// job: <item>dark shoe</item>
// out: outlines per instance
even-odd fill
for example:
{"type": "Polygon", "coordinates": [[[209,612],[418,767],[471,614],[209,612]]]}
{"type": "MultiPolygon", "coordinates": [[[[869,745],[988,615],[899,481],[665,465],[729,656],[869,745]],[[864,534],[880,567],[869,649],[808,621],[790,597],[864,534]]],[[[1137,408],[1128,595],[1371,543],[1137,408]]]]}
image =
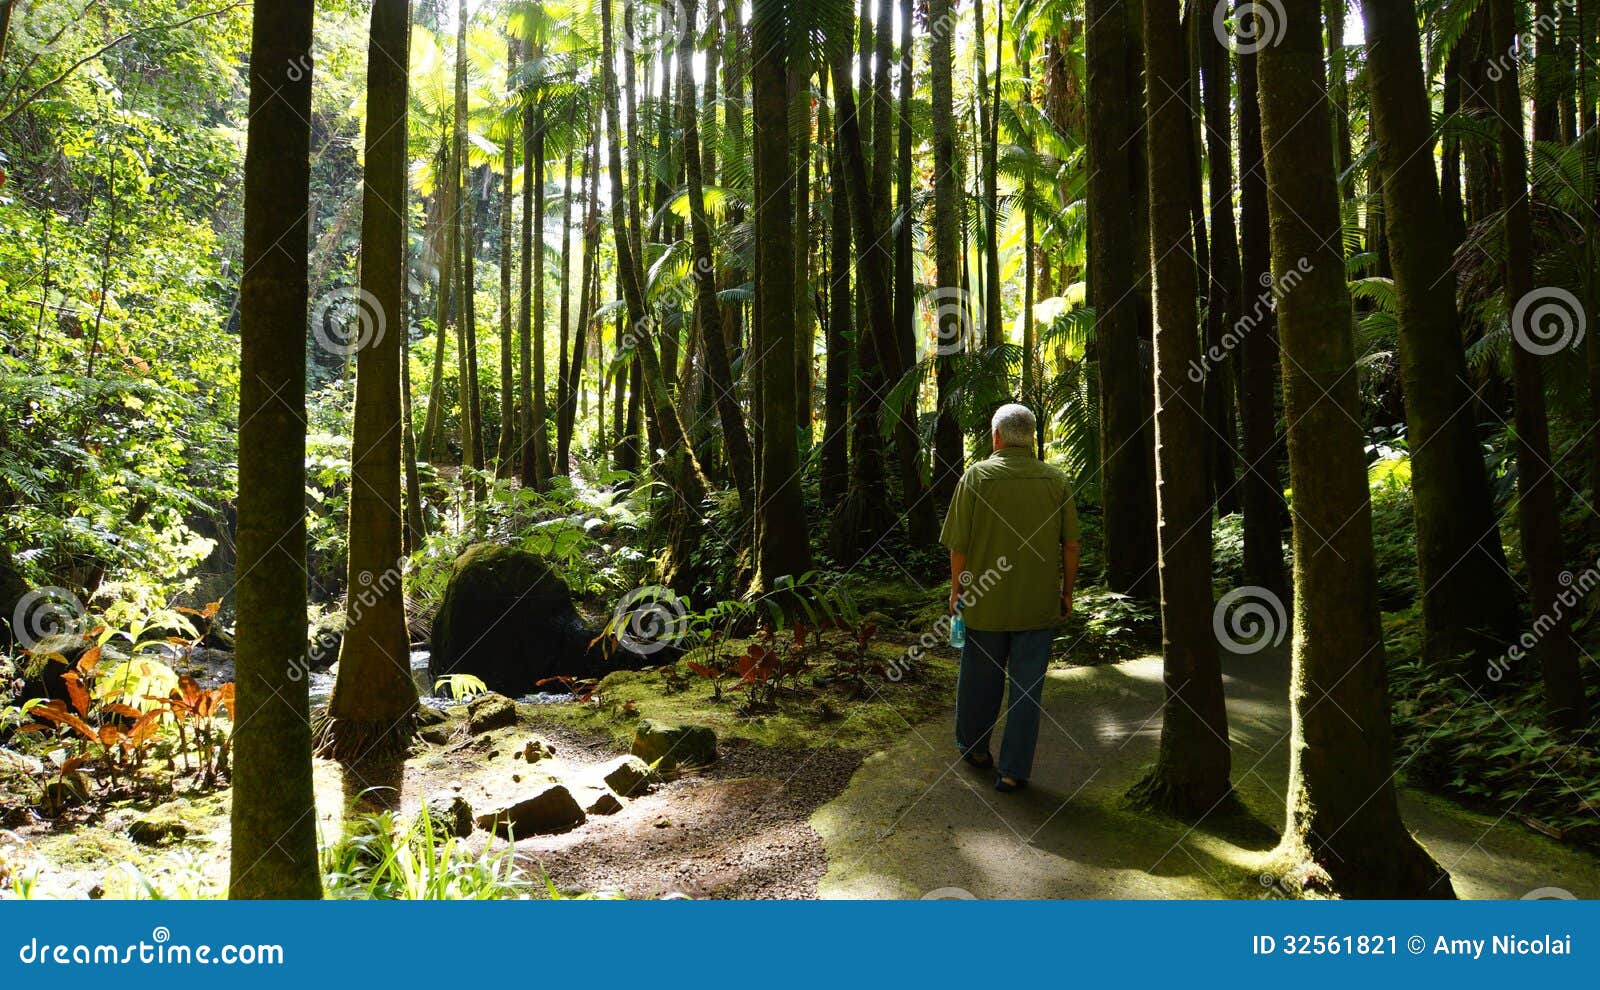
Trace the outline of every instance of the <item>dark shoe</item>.
{"type": "Polygon", "coordinates": [[[1002,776],[996,778],[995,787],[996,791],[1003,793],[1010,793],[1021,790],[1027,787],[1027,781],[1014,779],[1002,776]]]}
{"type": "Polygon", "coordinates": [[[991,770],[995,765],[994,759],[991,753],[985,752],[980,755],[973,753],[968,753],[963,755],[963,760],[971,766],[980,770],[991,770]]]}

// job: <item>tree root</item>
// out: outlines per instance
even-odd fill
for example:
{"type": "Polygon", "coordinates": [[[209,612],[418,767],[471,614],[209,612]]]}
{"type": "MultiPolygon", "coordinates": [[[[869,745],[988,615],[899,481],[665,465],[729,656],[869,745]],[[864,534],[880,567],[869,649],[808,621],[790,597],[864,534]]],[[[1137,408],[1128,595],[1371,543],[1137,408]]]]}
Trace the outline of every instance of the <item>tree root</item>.
{"type": "Polygon", "coordinates": [[[1197,822],[1201,819],[1213,816],[1233,816],[1244,810],[1230,784],[1220,794],[1213,785],[1179,779],[1178,773],[1158,761],[1129,791],[1127,797],[1135,807],[1172,817],[1187,822],[1197,822]]]}
{"type": "Polygon", "coordinates": [[[398,719],[370,719],[336,718],[324,713],[314,724],[314,751],[317,756],[347,765],[369,762],[390,762],[405,759],[418,728],[414,709],[398,719]]]}

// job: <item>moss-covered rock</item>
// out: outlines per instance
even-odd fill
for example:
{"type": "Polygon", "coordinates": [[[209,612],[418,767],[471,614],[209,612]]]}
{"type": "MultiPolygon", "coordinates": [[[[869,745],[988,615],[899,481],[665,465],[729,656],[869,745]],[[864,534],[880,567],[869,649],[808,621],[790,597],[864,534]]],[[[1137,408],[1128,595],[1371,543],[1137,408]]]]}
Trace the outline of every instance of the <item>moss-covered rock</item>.
{"type": "Polygon", "coordinates": [[[489,692],[474,698],[468,703],[467,709],[468,721],[467,725],[469,733],[478,734],[514,724],[517,718],[515,706],[507,697],[489,692]]]}
{"type": "MultiPolygon", "coordinates": [[[[460,794],[430,798],[419,813],[419,819],[425,818],[433,836],[437,838],[449,837],[464,838],[471,834],[475,825],[472,806],[460,794]]],[[[418,823],[419,830],[423,823],[420,819],[418,823]]]]}
{"type": "Polygon", "coordinates": [[[600,672],[598,649],[591,656],[590,643],[594,638],[575,609],[567,584],[540,556],[520,549],[494,544],[478,544],[468,548],[456,562],[432,627],[430,669],[435,678],[460,671],[481,678],[491,690],[515,697],[537,691],[539,680],[560,675],[587,676],[600,672]]]}
{"type": "Polygon", "coordinates": [[[602,768],[602,778],[608,787],[620,796],[630,798],[643,794],[656,779],[656,774],[644,760],[635,755],[629,754],[616,759],[602,768]]]}
{"type": "Polygon", "coordinates": [[[181,805],[177,802],[169,802],[155,808],[132,821],[127,829],[129,838],[142,845],[153,846],[162,845],[183,840],[191,834],[190,824],[183,815],[181,805]]]}
{"type": "Polygon", "coordinates": [[[668,770],[683,766],[705,766],[717,759],[717,734],[707,726],[672,726],[647,719],[639,722],[631,748],[632,754],[649,764],[668,770]]]}

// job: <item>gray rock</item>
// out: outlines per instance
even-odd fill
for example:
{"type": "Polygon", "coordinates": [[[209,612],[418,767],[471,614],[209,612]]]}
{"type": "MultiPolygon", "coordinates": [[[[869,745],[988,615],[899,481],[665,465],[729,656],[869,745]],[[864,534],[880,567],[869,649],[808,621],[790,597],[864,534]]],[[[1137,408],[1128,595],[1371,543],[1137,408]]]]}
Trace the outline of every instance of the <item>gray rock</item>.
{"type": "Polygon", "coordinates": [[[591,814],[610,815],[621,811],[623,807],[621,800],[613,793],[608,790],[599,793],[589,804],[585,811],[591,814]]]}
{"type": "Polygon", "coordinates": [[[602,767],[602,778],[610,789],[622,797],[631,798],[640,796],[656,781],[658,776],[644,760],[637,756],[630,754],[618,758],[602,767]]]}
{"type": "Polygon", "coordinates": [[[711,728],[703,726],[673,726],[646,719],[639,723],[631,748],[632,754],[653,765],[667,771],[683,766],[703,766],[716,761],[717,735],[711,728]]]}
{"type": "Polygon", "coordinates": [[[558,783],[550,783],[531,795],[507,801],[494,810],[478,816],[476,820],[479,827],[505,838],[513,838],[566,831],[586,821],[586,815],[566,786],[558,783]]]}

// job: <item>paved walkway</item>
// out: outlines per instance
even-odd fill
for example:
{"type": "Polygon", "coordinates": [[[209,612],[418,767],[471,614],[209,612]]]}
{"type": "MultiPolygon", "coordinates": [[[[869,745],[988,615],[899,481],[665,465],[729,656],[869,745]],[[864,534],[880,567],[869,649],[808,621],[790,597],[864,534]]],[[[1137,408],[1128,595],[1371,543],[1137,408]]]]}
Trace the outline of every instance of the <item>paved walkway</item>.
{"type": "MultiPolygon", "coordinates": [[[[978,897],[983,898],[1195,898],[1272,896],[1273,880],[1262,868],[1281,828],[1287,772],[1287,652],[1276,650],[1224,660],[1236,787],[1250,815],[1222,825],[1189,826],[1129,809],[1121,798],[1155,757],[1160,732],[1161,666],[1157,657],[1117,665],[1052,670],[1045,692],[1045,717],[1032,787],[1012,796],[994,792],[991,779],[956,760],[949,715],[915,727],[895,746],[870,756],[843,793],[811,818],[828,851],[829,869],[818,890],[821,897],[862,898],[978,897]]],[[[1450,874],[1462,898],[1516,898],[1540,888],[1559,888],[1583,898],[1600,897],[1600,859],[1540,836],[1512,820],[1469,812],[1444,798],[1403,790],[1401,807],[1407,822],[1450,874]]]]}

